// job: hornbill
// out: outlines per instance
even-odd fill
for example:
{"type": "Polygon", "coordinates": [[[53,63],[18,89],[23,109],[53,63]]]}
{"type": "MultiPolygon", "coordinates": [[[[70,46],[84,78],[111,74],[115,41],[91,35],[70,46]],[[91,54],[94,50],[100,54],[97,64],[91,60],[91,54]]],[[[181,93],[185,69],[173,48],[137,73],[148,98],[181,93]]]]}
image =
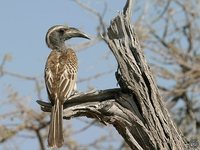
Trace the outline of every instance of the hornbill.
{"type": "Polygon", "coordinates": [[[86,34],[75,28],[62,25],[55,25],[49,29],[46,35],[46,42],[47,46],[52,50],[48,57],[45,68],[45,81],[48,97],[52,105],[51,116],[48,138],[48,147],[61,147],[64,141],[63,134],[63,127],[62,123],[63,115],[63,104],[70,96],[74,90],[76,83],[77,76],[78,62],[77,57],[73,49],[69,48],[65,45],[65,41],[71,38],[76,37],[80,37],[88,39],[90,38],[86,34]]]}

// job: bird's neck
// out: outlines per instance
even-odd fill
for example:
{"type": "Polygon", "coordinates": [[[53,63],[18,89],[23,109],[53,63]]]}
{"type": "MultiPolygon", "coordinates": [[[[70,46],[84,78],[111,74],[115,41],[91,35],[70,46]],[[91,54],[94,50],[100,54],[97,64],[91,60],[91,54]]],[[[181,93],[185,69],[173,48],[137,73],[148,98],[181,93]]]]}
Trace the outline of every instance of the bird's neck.
{"type": "Polygon", "coordinates": [[[62,42],[60,45],[60,50],[65,50],[66,48],[65,42],[62,42]]]}
{"type": "Polygon", "coordinates": [[[55,49],[59,51],[62,51],[66,49],[66,47],[65,42],[61,42],[57,45],[55,45],[55,49]]]}

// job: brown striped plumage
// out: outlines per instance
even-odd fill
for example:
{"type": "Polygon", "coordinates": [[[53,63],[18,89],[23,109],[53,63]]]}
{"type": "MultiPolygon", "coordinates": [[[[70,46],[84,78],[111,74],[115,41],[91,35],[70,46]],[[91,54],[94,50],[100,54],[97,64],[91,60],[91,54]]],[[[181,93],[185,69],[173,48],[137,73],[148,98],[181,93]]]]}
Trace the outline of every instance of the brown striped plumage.
{"type": "Polygon", "coordinates": [[[71,48],[67,48],[65,45],[64,41],[70,38],[75,37],[79,37],[88,38],[87,35],[74,28],[70,28],[65,26],[60,25],[54,26],[49,29],[46,35],[46,42],[49,48],[53,49],[48,57],[45,68],[45,81],[48,94],[48,96],[53,106],[52,105],[51,121],[49,130],[48,141],[48,146],[51,147],[61,147],[63,144],[64,140],[62,131],[63,107],[63,103],[70,97],[72,92],[74,89],[76,83],[78,64],[77,58],[75,53],[71,48]]]}
{"type": "Polygon", "coordinates": [[[45,79],[47,79],[47,88],[49,96],[53,99],[57,98],[61,100],[60,101],[62,100],[62,103],[69,97],[75,85],[75,80],[76,82],[78,64],[77,59],[75,52],[71,49],[65,49],[67,50],[60,51],[52,50],[47,60],[47,63],[45,71],[45,79]]]}

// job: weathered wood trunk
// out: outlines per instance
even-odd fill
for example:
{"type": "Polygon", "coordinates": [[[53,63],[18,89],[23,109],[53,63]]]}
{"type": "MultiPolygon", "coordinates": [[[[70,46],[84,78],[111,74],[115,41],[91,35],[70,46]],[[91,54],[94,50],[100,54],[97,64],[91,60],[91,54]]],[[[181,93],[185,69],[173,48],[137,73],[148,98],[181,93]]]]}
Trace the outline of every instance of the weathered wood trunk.
{"type": "MultiPolygon", "coordinates": [[[[130,147],[134,150],[182,150],[186,148],[183,138],[177,129],[169,115],[169,114],[160,95],[153,76],[145,59],[138,40],[132,26],[131,21],[132,0],[127,0],[127,2],[122,13],[112,20],[105,39],[106,42],[113,53],[118,63],[118,68],[116,72],[116,78],[120,86],[120,89],[112,89],[93,92],[84,94],[79,94],[74,96],[69,100],[65,102],[64,115],[66,119],[70,119],[71,117],[84,116],[97,119],[105,124],[112,124],[121,135],[130,147]]],[[[50,109],[49,105],[40,101],[43,110],[47,112],[50,109]]]]}

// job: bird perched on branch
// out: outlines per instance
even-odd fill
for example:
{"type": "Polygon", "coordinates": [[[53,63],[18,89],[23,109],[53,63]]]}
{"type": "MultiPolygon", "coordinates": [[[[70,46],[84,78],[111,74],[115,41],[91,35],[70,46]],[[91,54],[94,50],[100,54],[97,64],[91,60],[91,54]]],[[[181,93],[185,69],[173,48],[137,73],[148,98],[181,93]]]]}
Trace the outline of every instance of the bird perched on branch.
{"type": "Polygon", "coordinates": [[[74,37],[80,37],[90,39],[86,34],[75,28],[70,27],[62,25],[58,25],[51,27],[48,31],[46,35],[46,43],[48,47],[52,50],[47,60],[45,68],[45,82],[48,95],[49,99],[52,104],[51,119],[48,137],[48,147],[61,147],[64,141],[63,134],[62,124],[63,114],[63,103],[69,98],[73,91],[76,83],[77,73],[78,64],[76,55],[73,49],[66,47],[65,42],[67,40],[74,37]]]}

